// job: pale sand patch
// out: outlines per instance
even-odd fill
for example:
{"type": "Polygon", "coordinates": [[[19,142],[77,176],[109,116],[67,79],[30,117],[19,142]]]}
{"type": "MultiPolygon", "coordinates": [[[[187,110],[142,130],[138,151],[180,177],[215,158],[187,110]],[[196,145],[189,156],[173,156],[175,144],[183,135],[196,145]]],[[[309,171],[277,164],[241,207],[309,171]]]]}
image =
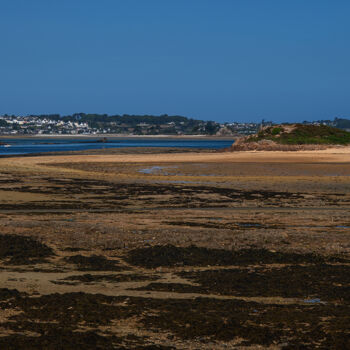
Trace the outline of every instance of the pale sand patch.
{"type": "Polygon", "coordinates": [[[287,152],[275,151],[239,152],[211,153],[184,153],[162,154],[136,154],[132,155],[128,154],[106,155],[80,155],[58,156],[25,157],[0,159],[0,166],[16,166],[25,167],[48,163],[79,162],[109,162],[132,163],[140,163],[189,162],[193,163],[200,162],[260,162],[293,163],[318,163],[323,162],[327,163],[340,162],[350,162],[350,147],[332,148],[323,150],[287,152]]]}
{"type": "Polygon", "coordinates": [[[52,200],[52,196],[36,193],[17,192],[15,191],[4,191],[0,190],[0,202],[13,203],[23,202],[34,201],[45,201],[52,200]]]}

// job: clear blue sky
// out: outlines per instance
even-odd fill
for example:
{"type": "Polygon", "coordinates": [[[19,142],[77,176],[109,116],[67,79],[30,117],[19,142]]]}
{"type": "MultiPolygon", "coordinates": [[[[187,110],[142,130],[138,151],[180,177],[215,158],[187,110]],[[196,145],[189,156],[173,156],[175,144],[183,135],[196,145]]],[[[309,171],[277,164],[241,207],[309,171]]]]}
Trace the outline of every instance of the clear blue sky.
{"type": "Polygon", "coordinates": [[[331,118],[350,115],[350,1],[334,0],[0,0],[0,114],[65,113],[81,112],[119,114],[178,114],[196,118],[223,121],[256,121],[261,119],[279,121],[296,121],[331,118]]]}

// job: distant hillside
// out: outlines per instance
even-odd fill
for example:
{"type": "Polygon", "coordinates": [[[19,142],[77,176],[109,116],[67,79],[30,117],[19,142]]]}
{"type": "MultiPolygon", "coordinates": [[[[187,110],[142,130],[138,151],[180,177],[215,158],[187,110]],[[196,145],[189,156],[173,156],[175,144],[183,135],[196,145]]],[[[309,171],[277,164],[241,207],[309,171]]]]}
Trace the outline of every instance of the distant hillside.
{"type": "Polygon", "coordinates": [[[24,135],[47,134],[77,135],[92,134],[112,134],[135,135],[216,135],[222,128],[219,122],[198,120],[177,115],[171,116],[165,114],[160,116],[148,115],[116,115],[76,113],[72,115],[61,116],[58,114],[43,115],[13,116],[6,115],[0,116],[0,134],[13,134],[24,135]]]}
{"type": "Polygon", "coordinates": [[[238,139],[232,146],[232,150],[281,150],[314,149],[326,148],[330,145],[350,145],[350,132],[329,126],[323,125],[287,124],[289,125],[280,125],[270,126],[263,129],[256,134],[238,139]]]}
{"type": "Polygon", "coordinates": [[[335,118],[334,121],[335,126],[338,128],[345,129],[349,129],[350,131],[350,121],[349,119],[339,118],[335,118]]]}
{"type": "Polygon", "coordinates": [[[345,129],[348,131],[350,131],[350,119],[336,117],[334,120],[320,120],[309,122],[311,121],[304,121],[303,124],[306,125],[326,125],[334,127],[341,129],[345,129]]]}

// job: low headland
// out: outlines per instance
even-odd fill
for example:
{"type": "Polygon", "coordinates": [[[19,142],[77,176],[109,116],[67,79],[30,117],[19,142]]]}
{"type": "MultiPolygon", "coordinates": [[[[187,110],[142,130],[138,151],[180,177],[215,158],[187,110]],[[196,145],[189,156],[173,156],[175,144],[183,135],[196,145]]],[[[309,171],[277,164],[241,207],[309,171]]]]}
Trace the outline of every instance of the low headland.
{"type": "Polygon", "coordinates": [[[256,134],[238,138],[228,150],[229,151],[288,151],[311,150],[318,150],[330,148],[335,148],[346,147],[350,145],[350,132],[326,125],[285,124],[283,125],[276,125],[263,128],[256,134]]]}

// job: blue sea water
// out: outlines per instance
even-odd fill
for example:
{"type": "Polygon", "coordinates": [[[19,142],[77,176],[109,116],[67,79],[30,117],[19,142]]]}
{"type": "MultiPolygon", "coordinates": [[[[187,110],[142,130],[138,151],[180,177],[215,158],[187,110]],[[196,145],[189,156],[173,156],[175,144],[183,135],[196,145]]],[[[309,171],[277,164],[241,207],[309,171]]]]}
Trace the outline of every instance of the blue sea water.
{"type": "Polygon", "coordinates": [[[25,154],[47,152],[72,151],[95,149],[130,147],[169,147],[192,148],[218,149],[232,146],[233,140],[183,139],[169,139],[139,138],[108,139],[108,142],[104,143],[99,142],[102,138],[90,138],[86,139],[78,138],[45,138],[39,139],[23,138],[1,139],[0,137],[0,142],[6,143],[8,146],[0,145],[0,155],[8,155],[25,154]]]}

